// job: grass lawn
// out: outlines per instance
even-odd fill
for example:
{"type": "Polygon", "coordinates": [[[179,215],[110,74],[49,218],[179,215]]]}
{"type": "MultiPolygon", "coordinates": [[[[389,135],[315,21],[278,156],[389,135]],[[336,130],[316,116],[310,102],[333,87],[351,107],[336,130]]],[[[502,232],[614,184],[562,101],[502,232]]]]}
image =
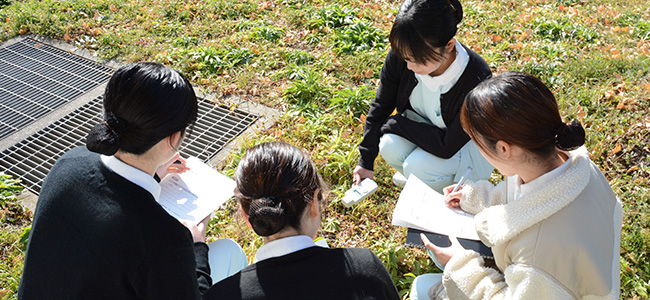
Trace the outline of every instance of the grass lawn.
{"type": "MultiPolygon", "coordinates": [[[[69,1],[0,0],[0,41],[24,34],[37,34],[63,40],[80,47],[95,51],[102,61],[113,59],[123,62],[150,60],[170,65],[186,74],[197,87],[227,97],[235,96],[282,110],[286,113],[273,128],[246,138],[241,149],[232,154],[219,168],[230,176],[246,148],[263,141],[280,140],[308,149],[332,189],[331,203],[324,215],[320,233],[333,247],[364,247],[372,249],[384,262],[404,299],[415,275],[436,270],[424,251],[403,247],[405,229],[390,225],[391,214],[400,191],[392,186],[390,168],[378,158],[375,172],[380,188],[371,198],[352,208],[345,208],[338,199],[351,183],[351,172],[358,159],[357,145],[360,141],[366,112],[378,83],[378,75],[388,48],[387,35],[400,2],[372,0],[322,1],[284,0],[259,1],[255,0],[125,0],[69,1]]],[[[650,3],[645,0],[560,0],[554,1],[464,0],[464,16],[457,38],[484,57],[497,74],[511,69],[528,72],[539,77],[554,91],[566,120],[577,118],[584,124],[592,160],[597,163],[624,204],[625,215],[621,247],[621,299],[647,299],[650,295],[649,251],[650,247],[650,118],[647,113],[650,109],[650,3]]],[[[20,276],[23,254],[20,239],[25,223],[15,225],[3,220],[0,241],[0,299],[14,299],[20,276]]],[[[211,221],[209,236],[213,239],[227,237],[236,239],[250,256],[263,242],[237,218],[235,204],[230,202],[211,221]]]]}

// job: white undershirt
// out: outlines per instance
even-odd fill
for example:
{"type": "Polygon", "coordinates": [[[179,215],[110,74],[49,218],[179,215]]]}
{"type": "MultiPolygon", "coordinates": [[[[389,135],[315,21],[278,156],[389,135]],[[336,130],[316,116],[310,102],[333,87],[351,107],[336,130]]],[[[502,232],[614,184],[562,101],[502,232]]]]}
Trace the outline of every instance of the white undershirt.
{"type": "Polygon", "coordinates": [[[296,235],[279,239],[266,243],[259,248],[256,253],[254,261],[257,262],[270,258],[282,256],[288,254],[311,247],[316,246],[315,242],[309,237],[305,235],[296,235]]]}
{"type": "Polygon", "coordinates": [[[465,69],[469,61],[469,55],[460,42],[456,41],[455,49],[457,54],[454,60],[448,68],[441,75],[435,76],[415,74],[418,83],[411,93],[409,100],[412,107],[418,114],[426,119],[430,124],[442,129],[446,129],[446,125],[441,115],[440,96],[448,91],[454,86],[461,76],[465,69]]]}
{"type": "Polygon", "coordinates": [[[122,177],[146,190],[153,195],[154,199],[158,201],[161,191],[161,186],[154,178],[145,172],[123,162],[114,156],[101,155],[101,159],[105,166],[122,177]]]}

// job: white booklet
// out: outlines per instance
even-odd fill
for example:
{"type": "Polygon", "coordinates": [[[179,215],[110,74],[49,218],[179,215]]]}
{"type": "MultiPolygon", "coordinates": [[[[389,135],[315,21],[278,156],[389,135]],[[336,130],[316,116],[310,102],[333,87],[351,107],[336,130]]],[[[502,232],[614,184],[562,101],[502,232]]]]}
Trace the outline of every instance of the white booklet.
{"type": "Polygon", "coordinates": [[[409,178],[400,195],[393,214],[392,224],[445,235],[451,235],[460,238],[475,240],[479,240],[474,224],[474,216],[459,209],[448,208],[445,203],[444,196],[431,188],[415,176],[411,175],[409,178]]]}
{"type": "Polygon", "coordinates": [[[181,174],[169,174],[162,179],[160,183],[162,188],[159,203],[169,214],[181,221],[185,221],[189,224],[193,225],[197,224],[213,212],[234,195],[235,182],[231,179],[205,164],[199,159],[195,157],[189,157],[186,161],[190,170],[181,174]]]}

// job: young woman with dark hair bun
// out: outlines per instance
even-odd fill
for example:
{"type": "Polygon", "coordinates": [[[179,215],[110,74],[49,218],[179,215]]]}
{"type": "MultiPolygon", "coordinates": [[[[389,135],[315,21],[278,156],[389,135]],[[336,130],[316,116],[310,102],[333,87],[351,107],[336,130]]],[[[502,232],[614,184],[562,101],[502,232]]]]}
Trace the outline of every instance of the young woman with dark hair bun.
{"type": "Polygon", "coordinates": [[[192,126],[197,116],[197,100],[189,80],[176,71],[157,63],[144,62],[129,64],[118,69],[108,82],[104,97],[104,120],[96,125],[87,136],[86,146],[72,149],[59,158],[45,180],[38,200],[28,244],[23,276],[18,293],[18,299],[200,299],[201,295],[211,284],[207,255],[208,247],[204,242],[207,219],[195,226],[185,226],[165,211],[156,201],[162,189],[153,176],[163,177],[167,172],[183,172],[187,168],[182,164],[171,164],[180,158],[177,151],[188,128],[192,126]]]}
{"type": "Polygon", "coordinates": [[[452,192],[453,186],[445,189],[446,199],[453,206],[474,214],[477,232],[483,243],[491,247],[498,270],[486,266],[478,253],[465,249],[452,237],[452,247],[441,248],[432,244],[423,236],[423,242],[444,268],[442,279],[431,291],[435,299],[608,299],[618,299],[620,288],[620,238],[622,222],[622,206],[598,167],[591,161],[584,146],[585,132],[578,121],[567,123],[562,121],[555,98],[549,89],[533,75],[517,72],[508,72],[482,82],[468,95],[461,113],[463,127],[480,148],[484,155],[507,179],[495,186],[486,181],[469,183],[456,192],[452,192]]]}
{"type": "Polygon", "coordinates": [[[389,36],[391,47],[380,73],[380,84],[367,116],[363,138],[359,146],[360,156],[358,165],[353,172],[353,183],[358,184],[365,178],[372,178],[375,159],[379,153],[388,164],[397,170],[393,178],[395,185],[402,186],[411,173],[439,192],[445,187],[458,181],[467,168],[471,166],[470,180],[488,179],[494,169],[480,154],[476,145],[462,129],[459,115],[466,94],[480,82],[491,76],[491,69],[481,57],[456,39],[457,25],[463,18],[462,6],[458,0],[405,0],[397,14],[389,36]]]}
{"type": "Polygon", "coordinates": [[[245,219],[255,233],[263,237],[265,243],[257,251],[254,264],[247,267],[238,273],[217,283],[205,294],[204,299],[381,299],[400,299],[390,276],[380,260],[368,249],[331,249],[315,245],[314,241],[321,223],[321,208],[326,202],[327,188],[310,158],[304,151],[285,143],[271,142],[261,144],[249,149],[240,162],[235,174],[236,188],[235,196],[245,219]]]}

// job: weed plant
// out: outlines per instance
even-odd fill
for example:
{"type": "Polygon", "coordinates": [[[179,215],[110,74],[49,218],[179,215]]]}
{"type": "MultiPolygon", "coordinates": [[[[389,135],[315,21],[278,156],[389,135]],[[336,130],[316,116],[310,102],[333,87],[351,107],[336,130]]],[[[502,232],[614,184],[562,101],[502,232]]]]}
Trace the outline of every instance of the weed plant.
{"type": "MultiPolygon", "coordinates": [[[[231,176],[246,148],[265,141],[282,140],[308,150],[332,189],[329,204],[323,214],[323,224],[319,233],[332,247],[363,247],[372,249],[385,264],[404,299],[409,297],[410,284],[416,275],[437,271],[423,250],[403,247],[405,229],[390,225],[391,215],[400,191],[391,184],[392,170],[378,157],[375,166],[375,177],[380,189],[368,199],[350,209],[342,205],[340,198],[351,182],[351,172],[358,158],[357,146],[362,136],[365,114],[379,82],[379,73],[388,49],[387,36],[401,1],[358,0],[340,1],[271,0],[267,1],[242,0],[128,1],[36,0],[0,1],[0,41],[24,34],[38,34],[62,40],[97,53],[102,60],[117,59],[123,62],[154,60],[170,65],[186,73],[196,86],[224,97],[235,96],[281,109],[286,113],[271,129],[243,138],[239,147],[217,168],[231,176]]],[[[483,56],[496,74],[509,70],[526,71],[539,77],[554,91],[567,122],[576,118],[586,126],[588,147],[592,159],[601,169],[624,205],[624,222],[621,246],[621,299],[648,299],[650,295],[650,149],[650,119],[647,114],[650,107],[650,3],[638,0],[477,1],[463,1],[464,17],[457,35],[458,40],[483,56]]],[[[208,232],[210,239],[226,237],[236,239],[251,258],[262,241],[237,217],[237,205],[231,200],[211,221],[208,232]]],[[[2,253],[0,298],[14,298],[23,257],[20,241],[23,224],[0,234],[2,253]]],[[[501,180],[496,172],[493,181],[501,180]]]]}

